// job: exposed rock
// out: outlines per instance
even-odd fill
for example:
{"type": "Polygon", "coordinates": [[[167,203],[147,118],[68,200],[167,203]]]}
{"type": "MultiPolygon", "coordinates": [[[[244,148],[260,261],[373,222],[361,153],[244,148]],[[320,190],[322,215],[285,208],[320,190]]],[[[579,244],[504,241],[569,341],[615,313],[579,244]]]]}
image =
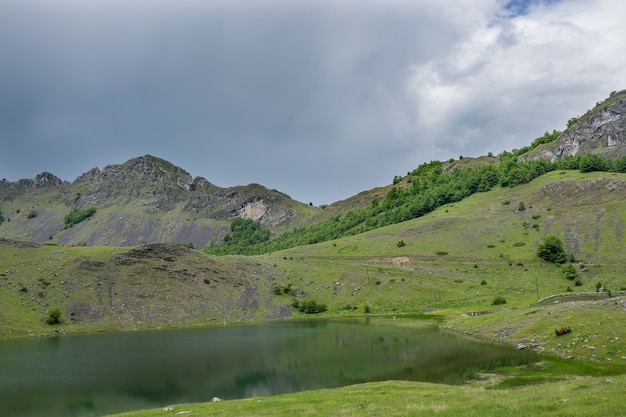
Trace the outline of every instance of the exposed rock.
{"type": "Polygon", "coordinates": [[[552,161],[567,156],[574,156],[586,153],[590,153],[608,157],[612,157],[626,155],[626,89],[612,94],[609,98],[579,118],[577,122],[567,129],[553,142],[539,146],[526,154],[520,156],[520,160],[531,159],[548,159],[552,161]]]}
{"type": "Polygon", "coordinates": [[[10,237],[63,244],[114,245],[124,246],[155,242],[191,243],[195,247],[200,248],[220,242],[229,229],[228,222],[237,217],[254,220],[273,227],[295,218],[305,205],[276,190],[270,190],[258,184],[228,188],[221,188],[200,177],[193,178],[184,170],[162,159],[146,154],[121,164],[108,165],[104,169],[94,168],[81,175],[72,183],[64,182],[50,173],[39,174],[36,178],[11,182],[4,180],[0,182],[0,202],[27,198],[30,203],[40,207],[35,221],[19,216],[12,219],[10,237]],[[65,230],[63,219],[70,210],[94,207],[97,214],[88,220],[65,230]]]}

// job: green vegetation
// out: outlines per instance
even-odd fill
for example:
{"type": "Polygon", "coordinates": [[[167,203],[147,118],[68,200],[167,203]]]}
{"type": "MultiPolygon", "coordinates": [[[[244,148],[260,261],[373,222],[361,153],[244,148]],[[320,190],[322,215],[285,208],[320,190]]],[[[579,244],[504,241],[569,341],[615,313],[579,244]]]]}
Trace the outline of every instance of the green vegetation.
{"type": "Polygon", "coordinates": [[[493,305],[501,305],[506,304],[506,299],[502,296],[497,296],[493,299],[492,304],[493,305]]]}
{"type": "Polygon", "coordinates": [[[64,228],[66,229],[71,227],[94,215],[96,213],[96,209],[93,206],[89,208],[81,209],[74,209],[64,217],[64,228]]]}
{"type": "MultiPolygon", "coordinates": [[[[177,413],[197,416],[230,417],[262,416],[283,417],[303,416],[388,417],[430,417],[434,415],[444,417],[455,417],[469,415],[496,417],[510,417],[513,409],[515,415],[542,417],[596,417],[623,415],[623,393],[626,376],[615,376],[610,378],[604,377],[565,378],[556,381],[540,383],[531,383],[512,389],[494,389],[492,380],[486,379],[483,385],[453,386],[427,383],[394,381],[361,384],[335,389],[325,389],[271,397],[261,397],[238,400],[172,406],[168,414],[162,408],[120,414],[119,417],[159,417],[177,413]]],[[[494,374],[493,378],[500,378],[499,374],[494,374]]]]}
{"type": "Polygon", "coordinates": [[[208,253],[221,255],[234,253],[250,255],[258,252],[256,248],[268,242],[270,238],[270,229],[262,225],[258,222],[248,219],[236,218],[231,223],[231,233],[224,236],[223,244],[219,246],[212,246],[204,250],[208,253]]]}
{"type": "MultiPolygon", "coordinates": [[[[421,217],[444,205],[456,203],[476,193],[488,192],[497,186],[506,187],[518,187],[552,171],[577,170],[584,172],[603,171],[626,172],[626,158],[606,159],[599,156],[585,155],[573,157],[569,156],[554,161],[540,160],[518,161],[518,156],[532,149],[529,147],[511,152],[503,152],[499,157],[499,166],[488,165],[457,169],[449,173],[444,173],[442,162],[434,161],[421,165],[402,179],[394,178],[395,185],[389,189],[383,200],[373,199],[372,203],[360,209],[354,210],[307,227],[288,231],[270,239],[270,231],[252,220],[235,219],[231,227],[233,231],[224,241],[224,245],[215,245],[206,249],[207,253],[219,255],[234,254],[244,254],[248,255],[268,253],[303,245],[308,245],[355,235],[382,227],[421,217]]],[[[536,139],[535,146],[556,139],[559,133],[555,131],[536,139]]],[[[517,206],[519,211],[525,211],[527,207],[525,201],[520,201],[517,206]]],[[[508,205],[511,201],[503,200],[503,205],[508,205]]],[[[533,226],[536,230],[539,226],[536,222],[533,226]]]]}
{"type": "Polygon", "coordinates": [[[309,314],[315,314],[322,313],[328,310],[327,305],[320,303],[312,299],[307,299],[300,301],[296,299],[292,302],[292,306],[302,313],[309,314]]]}
{"type": "Polygon", "coordinates": [[[61,309],[57,308],[50,310],[46,319],[46,323],[50,325],[54,325],[61,324],[62,322],[62,313],[61,309]]]}
{"type": "Polygon", "coordinates": [[[37,212],[35,209],[31,209],[27,214],[26,217],[30,219],[36,217],[38,213],[37,212]]]}
{"type": "Polygon", "coordinates": [[[555,329],[555,335],[557,336],[561,336],[572,332],[571,327],[567,326],[562,326],[555,329]]]}
{"type": "MultiPolygon", "coordinates": [[[[136,248],[39,246],[23,247],[16,243],[3,245],[0,255],[1,338],[71,333],[207,325],[264,320],[286,310],[298,317],[311,317],[288,306],[296,294],[286,294],[284,288],[297,289],[297,296],[328,307],[319,317],[351,316],[365,314],[398,316],[397,322],[410,323],[409,314],[423,312],[440,317],[442,330],[509,344],[535,342],[547,367],[497,370],[467,385],[455,387],[415,383],[389,382],[259,399],[173,407],[178,411],[194,410],[193,415],[291,415],[307,410],[314,415],[342,414],[379,415],[384,412],[419,415],[415,404],[433,404],[435,393],[447,393],[437,401],[437,409],[459,416],[460,399],[488,393],[490,401],[474,404],[483,415],[493,415],[498,404],[506,416],[514,409],[536,415],[557,415],[562,405],[561,415],[612,415],[623,395],[624,371],[626,328],[614,324],[626,318],[621,296],[601,302],[608,294],[596,294],[595,283],[616,291],[625,286],[623,271],[624,248],[618,240],[625,221],[626,203],[621,188],[607,194],[605,186],[626,181],[624,174],[591,172],[559,171],[537,177],[532,184],[496,188],[435,209],[424,217],[324,243],[298,247],[261,256],[211,256],[176,245],[149,245],[136,248]],[[537,303],[542,298],[564,293],[571,282],[563,279],[563,266],[545,262],[537,256],[537,249],[547,232],[559,238],[570,259],[573,253],[581,285],[576,288],[577,293],[597,295],[597,299],[566,302],[566,298],[537,303]],[[54,326],[45,324],[51,306],[58,306],[69,318],[54,326]],[[394,400],[400,398],[403,386],[413,399],[413,409],[399,408],[394,400]],[[83,315],[77,306],[99,307],[105,316],[96,320],[83,315]],[[346,392],[354,392],[355,398],[368,402],[361,408],[342,397],[346,392]],[[539,222],[539,229],[520,227],[523,220],[539,222]],[[568,325],[573,331],[557,337],[555,329],[568,325]],[[503,308],[491,303],[498,295],[507,300],[503,308]],[[546,400],[545,410],[524,408],[540,402],[546,400]],[[519,201],[525,201],[526,212],[516,211],[519,201]],[[331,402],[332,408],[316,401],[320,398],[331,402]],[[565,368],[555,373],[555,361],[565,368]],[[503,398],[499,403],[493,402],[494,394],[503,398]],[[603,394],[608,400],[595,401],[603,394]],[[382,389],[388,397],[378,397],[382,389]]],[[[162,409],[135,413],[133,415],[163,415],[162,409]]]]}
{"type": "Polygon", "coordinates": [[[564,266],[562,271],[565,278],[570,280],[574,280],[578,278],[578,274],[574,265],[570,264],[564,266]]]}
{"type": "Polygon", "coordinates": [[[557,237],[553,235],[547,235],[538,246],[537,251],[537,256],[547,261],[560,264],[565,263],[567,258],[562,241],[557,237]]]}

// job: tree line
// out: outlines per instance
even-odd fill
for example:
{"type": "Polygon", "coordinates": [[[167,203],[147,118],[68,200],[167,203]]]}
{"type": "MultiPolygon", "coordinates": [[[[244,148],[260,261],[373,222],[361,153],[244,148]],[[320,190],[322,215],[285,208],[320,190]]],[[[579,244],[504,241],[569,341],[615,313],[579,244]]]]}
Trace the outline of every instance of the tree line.
{"type": "Polygon", "coordinates": [[[443,173],[443,162],[435,161],[421,165],[404,178],[407,185],[392,187],[383,199],[374,198],[368,206],[330,219],[309,227],[295,229],[270,240],[270,229],[250,220],[237,219],[232,222],[230,234],[225,237],[223,244],[209,247],[206,251],[213,254],[238,254],[251,255],[265,253],[302,245],[318,243],[361,233],[370,230],[420,217],[446,204],[457,202],[478,192],[486,192],[497,186],[506,187],[514,187],[525,184],[542,175],[555,170],[577,170],[581,172],[604,171],[626,173],[626,156],[608,159],[597,155],[586,154],[577,156],[569,156],[553,161],[543,159],[519,161],[518,156],[548,140],[553,140],[559,135],[556,131],[538,139],[529,147],[499,154],[499,165],[486,165],[476,168],[458,169],[449,173],[443,173]]]}

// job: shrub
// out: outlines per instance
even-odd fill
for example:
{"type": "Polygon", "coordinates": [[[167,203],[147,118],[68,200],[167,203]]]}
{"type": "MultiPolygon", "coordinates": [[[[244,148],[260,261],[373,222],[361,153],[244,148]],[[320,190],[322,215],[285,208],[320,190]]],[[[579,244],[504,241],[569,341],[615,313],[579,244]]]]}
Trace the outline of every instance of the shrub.
{"type": "Polygon", "coordinates": [[[555,332],[556,336],[561,336],[569,333],[572,331],[570,327],[568,326],[562,326],[560,327],[555,329],[555,332]]]}
{"type": "Polygon", "coordinates": [[[553,235],[547,235],[538,246],[537,251],[537,255],[541,258],[547,261],[557,263],[565,263],[567,257],[563,245],[562,241],[557,237],[553,235]]]}
{"type": "Polygon", "coordinates": [[[569,264],[565,266],[564,266],[562,270],[563,276],[567,279],[572,280],[576,279],[578,275],[576,269],[573,264],[569,264]]]}
{"type": "Polygon", "coordinates": [[[58,308],[56,308],[50,311],[49,310],[48,316],[46,319],[46,323],[50,325],[54,325],[62,323],[61,322],[62,311],[58,308]]]}
{"type": "Polygon", "coordinates": [[[95,214],[96,209],[92,207],[88,208],[82,209],[74,209],[64,217],[64,228],[66,229],[71,227],[74,225],[79,223],[95,214]]]}
{"type": "Polygon", "coordinates": [[[291,283],[286,284],[288,285],[283,286],[275,284],[273,289],[273,293],[276,295],[288,294],[294,294],[294,290],[291,283]]]}
{"type": "Polygon", "coordinates": [[[315,314],[327,311],[327,307],[325,304],[319,303],[314,300],[310,299],[306,299],[299,302],[295,299],[296,307],[300,312],[307,314],[315,314]]]}
{"type": "Polygon", "coordinates": [[[500,296],[497,296],[493,299],[492,304],[493,305],[501,305],[506,304],[506,301],[504,297],[500,296]]]}
{"type": "Polygon", "coordinates": [[[34,209],[30,210],[27,214],[26,217],[30,219],[31,218],[33,218],[37,216],[37,211],[34,209]]]}
{"type": "Polygon", "coordinates": [[[371,310],[370,306],[366,304],[364,307],[364,312],[365,314],[369,314],[371,310]]]}
{"type": "Polygon", "coordinates": [[[520,202],[518,205],[518,211],[525,211],[526,209],[524,202],[520,202]]]}
{"type": "Polygon", "coordinates": [[[436,254],[437,255],[441,256],[448,255],[448,252],[444,251],[437,251],[436,254]]]}
{"type": "Polygon", "coordinates": [[[179,244],[182,246],[190,249],[194,249],[194,244],[190,242],[186,242],[179,244]]]}
{"type": "Polygon", "coordinates": [[[402,247],[406,245],[404,241],[403,240],[399,240],[401,241],[397,242],[396,246],[398,247],[402,247]]]}

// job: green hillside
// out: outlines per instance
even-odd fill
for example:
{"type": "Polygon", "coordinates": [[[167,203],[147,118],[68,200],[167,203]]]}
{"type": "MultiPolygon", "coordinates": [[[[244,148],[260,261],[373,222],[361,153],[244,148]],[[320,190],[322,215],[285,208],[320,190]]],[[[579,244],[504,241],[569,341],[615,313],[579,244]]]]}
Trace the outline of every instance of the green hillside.
{"type": "MultiPolygon", "coordinates": [[[[335,240],[254,256],[213,256],[175,244],[149,244],[135,247],[67,246],[0,240],[0,338],[153,328],[233,324],[282,318],[310,317],[293,306],[294,300],[315,302],[328,308],[317,317],[365,315],[396,316],[398,325],[410,325],[410,314],[423,313],[441,317],[441,330],[532,349],[545,355],[545,366],[539,370],[499,370],[494,383],[507,394],[504,406],[527,410],[526,400],[540,392],[546,405],[555,396],[563,396],[595,416],[616,406],[612,398],[623,391],[623,376],[611,377],[615,382],[603,387],[606,376],[626,372],[626,327],[619,325],[626,317],[623,234],[626,226],[626,173],[564,171],[552,171],[516,188],[498,187],[440,207],[422,217],[335,240]],[[562,240],[569,261],[562,265],[547,262],[537,257],[537,246],[550,234],[562,240]],[[584,408],[575,392],[589,397],[600,391],[611,397],[605,407],[595,404],[584,408]],[[531,387],[509,392],[507,386],[541,384],[540,388],[531,387]],[[570,330],[558,336],[556,329],[570,330]],[[564,386],[557,381],[573,379],[564,386]]],[[[457,398],[475,397],[480,391],[480,380],[467,387],[441,387],[415,383],[384,383],[324,391],[323,397],[331,400],[346,390],[353,390],[368,404],[366,415],[377,415],[385,407],[375,393],[383,391],[399,399],[413,391],[432,390],[434,396],[449,391],[457,398]]],[[[316,402],[316,393],[302,393],[268,400],[267,414],[284,415],[293,410],[292,400],[299,399],[315,416],[327,409],[316,402]]],[[[228,402],[223,415],[259,414],[249,401],[228,402]]],[[[431,403],[439,409],[457,410],[465,400],[431,403]]],[[[200,416],[213,412],[208,406],[194,406],[200,416]]],[[[149,412],[132,415],[154,415],[149,412]]]]}
{"type": "Polygon", "coordinates": [[[497,188],[442,207],[425,216],[350,237],[253,257],[236,256],[216,257],[177,245],[147,245],[131,248],[37,245],[3,241],[0,261],[0,293],[4,301],[0,318],[0,337],[76,332],[244,322],[302,315],[291,305],[294,300],[310,299],[329,307],[323,315],[376,314],[397,314],[409,312],[467,313],[487,311],[504,312],[533,305],[541,298],[560,293],[595,293],[598,282],[614,295],[626,288],[621,266],[624,254],[623,233],[626,223],[626,175],[611,173],[580,173],[576,171],[558,171],[516,188],[497,188]],[[547,234],[559,236],[569,257],[574,256],[575,281],[564,277],[565,266],[547,263],[536,256],[537,246],[547,234]],[[44,322],[53,308],[62,310],[63,325],[52,326],[44,322]],[[495,296],[507,299],[505,305],[492,306],[495,296]]]}

